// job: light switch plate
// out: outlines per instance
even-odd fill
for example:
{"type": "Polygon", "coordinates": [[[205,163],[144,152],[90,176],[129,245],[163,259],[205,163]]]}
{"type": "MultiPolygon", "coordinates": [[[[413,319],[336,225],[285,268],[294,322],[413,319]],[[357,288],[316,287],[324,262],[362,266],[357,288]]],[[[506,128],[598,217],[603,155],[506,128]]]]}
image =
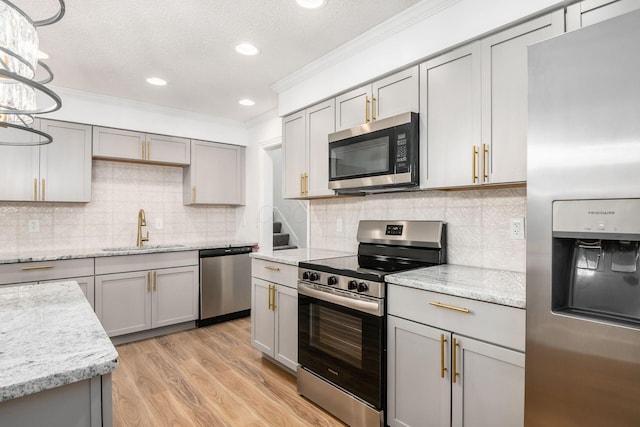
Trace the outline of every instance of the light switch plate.
{"type": "Polygon", "coordinates": [[[510,238],[513,240],[521,240],[525,239],[525,218],[510,218],[510,238]]]}
{"type": "Polygon", "coordinates": [[[155,217],[155,229],[157,230],[161,230],[163,227],[163,220],[161,217],[157,217],[156,219],[155,217]]]}
{"type": "Polygon", "coordinates": [[[343,222],[342,218],[338,218],[336,222],[336,232],[338,233],[342,233],[343,231],[343,222]]]}

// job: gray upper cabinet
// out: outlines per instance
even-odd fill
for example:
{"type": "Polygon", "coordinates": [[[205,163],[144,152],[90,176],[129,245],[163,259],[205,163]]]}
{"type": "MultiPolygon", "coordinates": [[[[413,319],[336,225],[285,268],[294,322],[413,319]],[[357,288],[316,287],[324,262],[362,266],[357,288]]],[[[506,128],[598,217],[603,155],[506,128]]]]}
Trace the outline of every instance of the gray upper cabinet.
{"type": "Polygon", "coordinates": [[[423,63],[420,68],[421,106],[420,130],[421,138],[420,158],[421,168],[420,185],[432,188],[471,185],[478,182],[477,158],[479,154],[480,138],[481,103],[480,56],[481,51],[479,42],[475,42],[423,63]]]}
{"type": "Polygon", "coordinates": [[[350,91],[336,97],[335,102],[336,131],[344,130],[356,126],[380,119],[407,112],[419,112],[418,89],[418,66],[399,72],[370,84],[350,91]]]}
{"type": "Polygon", "coordinates": [[[566,27],[567,31],[571,31],[580,28],[606,20],[635,10],[640,9],[640,0],[587,0],[576,3],[567,6],[566,21],[566,27]]]}
{"type": "Polygon", "coordinates": [[[562,33],[564,28],[563,11],[561,10],[504,31],[482,40],[482,144],[478,167],[481,171],[480,182],[484,184],[496,184],[522,182],[526,181],[526,165],[528,114],[528,87],[527,46],[562,33]]]}
{"type": "Polygon", "coordinates": [[[185,205],[204,204],[243,205],[245,201],[245,147],[220,143],[192,140],[191,145],[192,160],[190,166],[184,169],[183,178],[183,201],[185,205]]]}
{"type": "Polygon", "coordinates": [[[190,163],[190,140],[186,138],[175,137],[101,127],[94,127],[93,132],[94,136],[93,157],[103,159],[154,163],[183,166],[190,163]]]}
{"type": "Polygon", "coordinates": [[[34,126],[52,136],[53,142],[47,145],[22,147],[0,146],[0,177],[3,183],[0,189],[0,200],[15,201],[80,202],[91,202],[91,126],[86,125],[41,119],[34,126]]]}
{"type": "Polygon", "coordinates": [[[420,70],[421,112],[421,187],[426,188],[443,188],[472,186],[484,184],[502,184],[526,182],[527,93],[527,46],[563,32],[564,27],[563,10],[533,20],[460,48],[422,64],[420,70]]]}
{"type": "Polygon", "coordinates": [[[284,118],[283,123],[283,198],[305,198],[326,197],[335,194],[328,187],[328,134],[335,132],[335,120],[334,109],[335,101],[331,99],[284,118]]]}
{"type": "Polygon", "coordinates": [[[306,140],[305,136],[306,132],[306,119],[305,112],[301,111],[290,115],[284,118],[282,126],[283,146],[282,152],[283,164],[283,198],[297,198],[304,197],[304,175],[306,168],[306,140]]]}

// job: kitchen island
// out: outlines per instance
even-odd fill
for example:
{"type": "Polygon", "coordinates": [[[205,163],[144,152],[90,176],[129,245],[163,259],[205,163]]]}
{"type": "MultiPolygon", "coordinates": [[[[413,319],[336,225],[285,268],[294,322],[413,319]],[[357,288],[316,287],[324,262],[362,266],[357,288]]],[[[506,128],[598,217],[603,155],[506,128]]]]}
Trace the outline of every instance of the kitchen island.
{"type": "Polygon", "coordinates": [[[5,427],[30,425],[65,426],[110,426],[112,422],[111,372],[118,366],[118,355],[76,281],[0,287],[0,339],[2,343],[0,350],[0,425],[5,427]]]}

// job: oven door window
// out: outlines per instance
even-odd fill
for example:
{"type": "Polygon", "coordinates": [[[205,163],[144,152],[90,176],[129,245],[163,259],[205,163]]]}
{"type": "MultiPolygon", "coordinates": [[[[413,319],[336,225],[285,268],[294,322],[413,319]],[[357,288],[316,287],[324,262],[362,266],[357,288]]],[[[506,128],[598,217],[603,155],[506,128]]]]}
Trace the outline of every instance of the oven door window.
{"type": "Polygon", "coordinates": [[[303,295],[299,295],[298,301],[299,311],[299,363],[305,368],[346,390],[374,406],[380,408],[382,403],[382,383],[384,368],[382,352],[384,331],[384,318],[365,313],[303,295]]]}
{"type": "Polygon", "coordinates": [[[309,334],[309,346],[316,351],[325,352],[335,358],[358,369],[362,369],[363,365],[362,354],[363,356],[363,320],[358,317],[336,311],[319,304],[313,304],[311,307],[311,322],[309,334]]]}
{"type": "Polygon", "coordinates": [[[393,158],[393,153],[391,153],[390,134],[381,134],[379,135],[366,135],[332,143],[329,146],[330,179],[335,180],[355,178],[370,176],[392,174],[394,165],[389,160],[393,158]]]}

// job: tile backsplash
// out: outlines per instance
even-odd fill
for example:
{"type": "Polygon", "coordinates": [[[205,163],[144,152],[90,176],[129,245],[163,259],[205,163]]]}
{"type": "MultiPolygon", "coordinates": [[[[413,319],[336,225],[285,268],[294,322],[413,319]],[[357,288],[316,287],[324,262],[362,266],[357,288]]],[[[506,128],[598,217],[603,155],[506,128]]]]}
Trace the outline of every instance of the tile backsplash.
{"type": "Polygon", "coordinates": [[[448,224],[448,263],[462,265],[525,272],[526,265],[526,240],[510,240],[509,219],[526,217],[526,188],[510,188],[506,189],[483,189],[463,191],[425,191],[370,195],[359,197],[314,200],[310,202],[310,247],[353,252],[357,251],[356,235],[359,219],[406,220],[445,220],[448,224]]]}
{"type": "Polygon", "coordinates": [[[62,249],[78,250],[135,245],[137,233],[137,217],[139,209],[144,209],[150,238],[148,244],[176,244],[195,243],[234,239],[236,235],[236,208],[224,206],[184,206],[182,200],[182,168],[175,167],[94,160],[92,175],[92,203],[50,203],[0,202],[0,252],[26,256],[31,253],[62,249]],[[29,220],[38,220],[39,232],[29,232],[29,220]]]}

